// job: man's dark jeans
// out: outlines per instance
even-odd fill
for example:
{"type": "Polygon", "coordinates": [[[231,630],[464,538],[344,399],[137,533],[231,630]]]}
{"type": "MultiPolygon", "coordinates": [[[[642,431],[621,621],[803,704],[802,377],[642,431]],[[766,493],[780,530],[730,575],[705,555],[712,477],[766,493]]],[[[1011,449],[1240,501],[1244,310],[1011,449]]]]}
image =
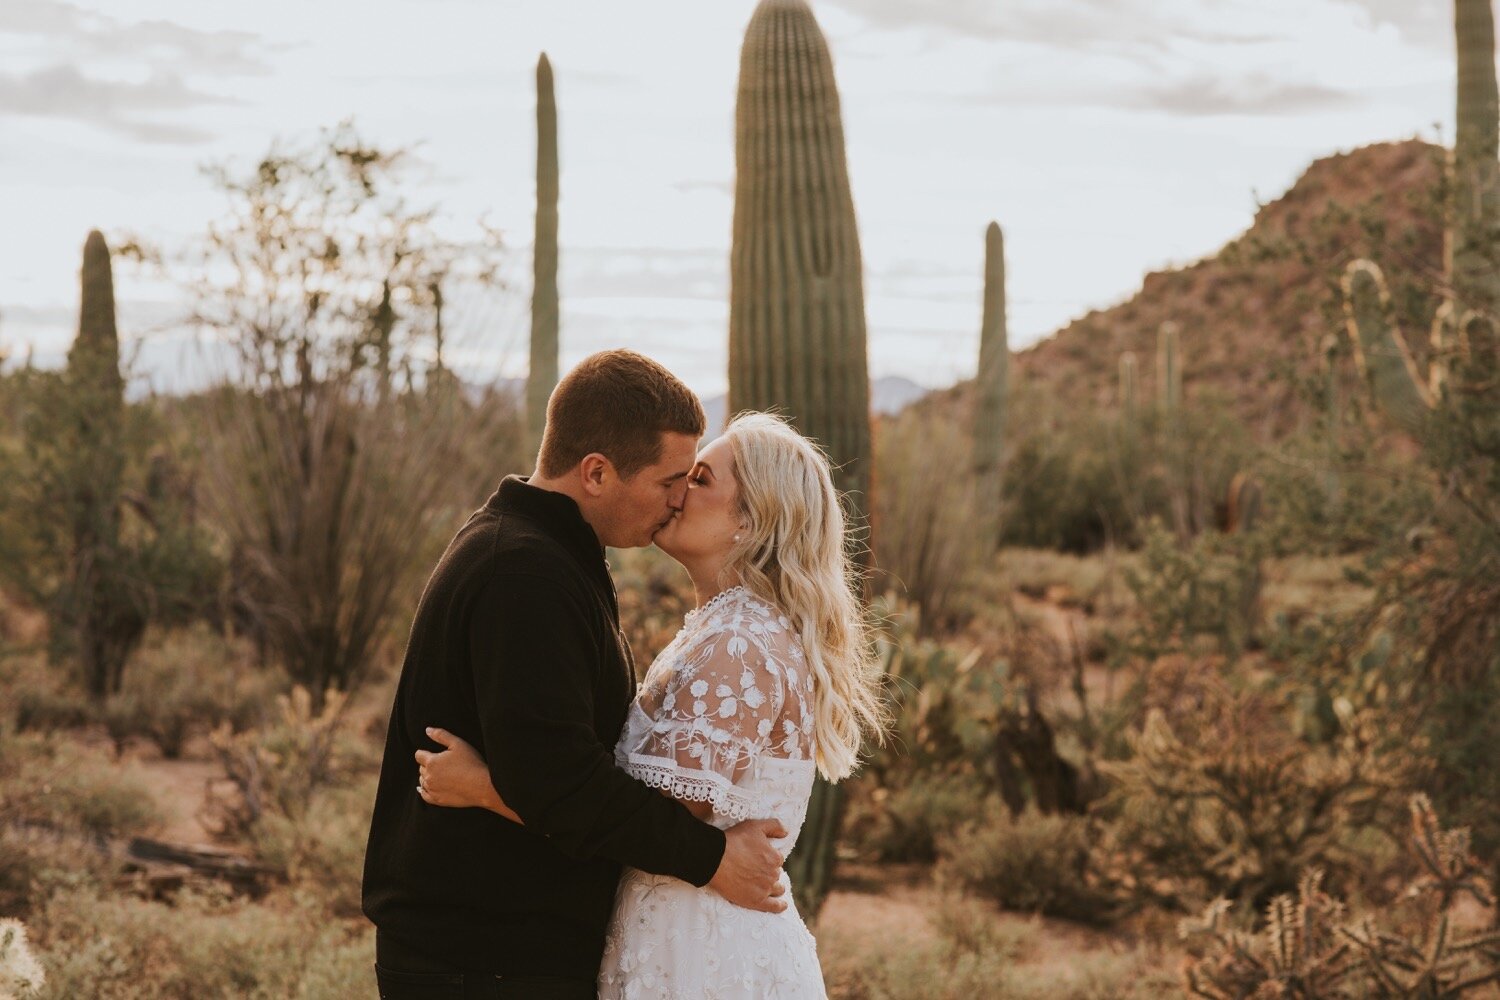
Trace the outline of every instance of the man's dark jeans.
{"type": "Polygon", "coordinates": [[[550,977],[502,976],[484,973],[412,972],[389,969],[375,965],[380,1000],[596,1000],[595,983],[550,977]]]}

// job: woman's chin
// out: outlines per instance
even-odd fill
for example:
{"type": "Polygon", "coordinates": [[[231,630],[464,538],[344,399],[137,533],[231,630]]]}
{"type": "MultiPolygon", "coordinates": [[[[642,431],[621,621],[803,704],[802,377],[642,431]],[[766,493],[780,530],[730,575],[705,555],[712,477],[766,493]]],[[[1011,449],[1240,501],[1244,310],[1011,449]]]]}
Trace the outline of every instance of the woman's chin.
{"type": "Polygon", "coordinates": [[[657,548],[669,556],[674,556],[675,547],[672,540],[673,528],[676,522],[670,522],[652,536],[652,541],[657,548]]]}

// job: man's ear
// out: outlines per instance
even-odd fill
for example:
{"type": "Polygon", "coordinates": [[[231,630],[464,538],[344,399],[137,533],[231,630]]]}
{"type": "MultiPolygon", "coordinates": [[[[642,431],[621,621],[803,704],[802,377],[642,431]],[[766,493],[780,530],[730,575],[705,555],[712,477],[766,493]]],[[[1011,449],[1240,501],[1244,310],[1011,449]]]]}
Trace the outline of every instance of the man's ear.
{"type": "Polygon", "coordinates": [[[606,457],[599,453],[590,453],[581,460],[579,467],[579,474],[582,487],[589,495],[597,497],[603,493],[608,479],[615,474],[612,465],[606,457]]]}

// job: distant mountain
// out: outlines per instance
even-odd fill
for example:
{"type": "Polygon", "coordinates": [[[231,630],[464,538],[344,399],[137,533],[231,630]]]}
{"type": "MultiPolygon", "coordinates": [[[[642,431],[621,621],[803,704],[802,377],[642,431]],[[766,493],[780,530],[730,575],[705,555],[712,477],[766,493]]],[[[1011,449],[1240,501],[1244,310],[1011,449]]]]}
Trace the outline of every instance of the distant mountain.
{"type": "MultiPolygon", "coordinates": [[[[1369,256],[1384,269],[1413,354],[1425,365],[1427,331],[1442,270],[1442,230],[1435,202],[1444,151],[1423,141],[1376,144],[1314,161],[1283,196],[1259,208],[1250,229],[1216,253],[1189,265],[1146,275],[1137,294],[1115,307],[1092,311],[1013,356],[1012,377],[1064,406],[1109,410],[1118,406],[1118,370],[1122,351],[1136,354],[1140,397],[1149,400],[1156,394],[1156,341],[1162,322],[1179,324],[1185,399],[1208,394],[1223,396],[1263,443],[1279,439],[1307,418],[1287,374],[1318,372],[1328,336],[1344,336],[1340,278],[1349,260],[1369,256]]],[[[1346,351],[1338,369],[1349,386],[1356,382],[1354,366],[1346,351]]],[[[964,398],[972,391],[968,381],[941,397],[964,398]]]]}
{"type": "MultiPolygon", "coordinates": [[[[871,407],[873,412],[879,415],[894,415],[911,403],[927,395],[931,390],[901,376],[886,376],[871,381],[871,407]]],[[[719,436],[727,420],[727,397],[723,394],[703,400],[709,438],[719,436]]]]}

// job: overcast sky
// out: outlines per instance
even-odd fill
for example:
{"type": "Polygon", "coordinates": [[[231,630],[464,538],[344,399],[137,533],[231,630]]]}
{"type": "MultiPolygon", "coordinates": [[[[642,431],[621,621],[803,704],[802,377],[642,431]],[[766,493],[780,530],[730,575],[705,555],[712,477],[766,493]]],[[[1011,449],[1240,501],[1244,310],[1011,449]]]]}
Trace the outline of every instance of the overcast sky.
{"type": "MultiPolygon", "coordinates": [[[[454,235],[468,234],[481,215],[505,232],[518,282],[507,299],[472,304],[457,317],[467,369],[523,374],[533,200],[535,56],[547,50],[557,77],[561,158],[562,364],[609,345],[651,352],[705,394],[724,388],[735,95],[739,49],[755,0],[271,0],[234,4],[184,0],[0,0],[0,351],[58,361],[76,324],[77,272],[86,231],[135,232],[169,247],[201,231],[223,206],[199,166],[228,159],[248,165],[278,136],[300,140],[348,116],[376,143],[421,145],[412,197],[439,205],[454,235]]],[[[976,363],[984,225],[993,218],[1006,230],[1012,346],[1024,347],[1086,311],[1128,299],[1148,271],[1200,258],[1245,229],[1259,200],[1277,198],[1314,158],[1375,141],[1452,136],[1452,14],[1449,0],[814,0],[835,60],[865,263],[872,375],[901,374],[935,387],[971,375],[976,363]]],[[[158,327],[176,308],[163,289],[120,275],[122,334],[139,345],[143,378],[161,387],[182,379],[173,338],[158,327]]]]}

